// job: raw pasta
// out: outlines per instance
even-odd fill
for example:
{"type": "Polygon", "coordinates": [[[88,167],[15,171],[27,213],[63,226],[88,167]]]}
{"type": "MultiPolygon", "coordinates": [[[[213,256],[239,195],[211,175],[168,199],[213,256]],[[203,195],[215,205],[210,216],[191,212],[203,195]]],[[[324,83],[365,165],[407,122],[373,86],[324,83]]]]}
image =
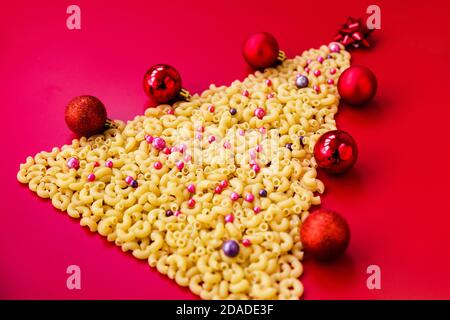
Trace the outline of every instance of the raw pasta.
{"type": "Polygon", "coordinates": [[[50,198],[53,206],[80,220],[80,224],[100,234],[137,258],[147,260],[150,265],[204,299],[298,299],[304,291],[299,278],[303,270],[301,262],[303,255],[299,233],[302,220],[306,218],[310,206],[321,203],[318,194],[324,191],[324,184],[316,178],[316,164],[312,153],[315,142],[323,132],[336,129],[334,118],[339,100],[335,85],[340,73],[350,65],[350,54],[343,49],[338,53],[330,51],[326,45],[318,49],[311,49],[292,59],[285,60],[281,65],[250,75],[243,81],[235,81],[229,86],[211,86],[200,95],[194,95],[190,101],[151,108],[127,124],[115,120],[115,126],[99,135],[73,140],[71,144],[29,157],[20,167],[17,178],[42,198],[50,198]],[[169,146],[175,147],[169,155],[159,151],[146,141],[146,135],[163,138],[169,146]],[[236,240],[240,247],[239,254],[232,258],[222,252],[223,241],[236,240]],[[295,83],[297,74],[308,75],[309,87],[298,89],[295,83]],[[68,168],[67,161],[71,156],[80,160],[79,169],[68,168]],[[127,175],[138,181],[138,187],[134,188],[125,182],[127,175]],[[256,108],[263,108],[267,114],[260,120],[254,113],[256,108]],[[217,194],[214,189],[225,179],[229,185],[217,194]],[[191,194],[187,189],[188,184],[195,184],[195,193],[191,194]],[[228,223],[224,217],[232,213],[235,219],[228,223]],[[241,197],[235,201],[231,200],[233,191],[241,197]],[[163,164],[160,170],[153,166],[158,160],[163,164]],[[95,181],[89,182],[87,176],[95,173],[95,181]],[[167,114],[167,109],[174,107],[174,115],[167,114]],[[112,169],[104,165],[107,160],[113,163],[112,169]],[[187,205],[191,196],[196,205],[187,205]],[[268,196],[259,196],[263,188],[268,196]],[[230,114],[230,108],[236,109],[236,114],[230,114]],[[167,215],[168,210],[178,214],[167,215]]]}

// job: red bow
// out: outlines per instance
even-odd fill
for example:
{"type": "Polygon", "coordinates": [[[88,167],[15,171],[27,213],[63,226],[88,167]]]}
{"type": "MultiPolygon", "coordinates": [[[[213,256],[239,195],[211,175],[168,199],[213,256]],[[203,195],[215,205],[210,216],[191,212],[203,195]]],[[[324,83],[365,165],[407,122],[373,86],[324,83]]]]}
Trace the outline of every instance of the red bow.
{"type": "Polygon", "coordinates": [[[349,17],[346,22],[341,28],[336,36],[335,35],[334,41],[340,42],[346,47],[351,45],[356,48],[357,48],[361,45],[365,47],[370,47],[369,43],[366,39],[370,34],[373,30],[367,28],[367,26],[363,23],[361,18],[356,19],[349,17]]]}

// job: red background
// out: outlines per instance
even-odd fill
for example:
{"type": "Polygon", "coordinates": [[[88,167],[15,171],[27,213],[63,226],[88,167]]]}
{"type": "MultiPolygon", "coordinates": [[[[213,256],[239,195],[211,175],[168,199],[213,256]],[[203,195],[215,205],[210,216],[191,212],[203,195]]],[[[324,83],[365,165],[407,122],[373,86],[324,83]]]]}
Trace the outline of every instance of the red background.
{"type": "Polygon", "coordinates": [[[213,4],[208,1],[148,1],[76,1],[82,12],[82,31],[71,31],[66,28],[67,1],[17,1],[2,2],[0,13],[0,84],[2,117],[1,136],[2,226],[0,234],[0,298],[61,298],[190,299],[196,297],[142,262],[125,254],[102,238],[80,227],[76,221],[54,209],[49,201],[43,201],[15,180],[16,171],[27,156],[69,142],[72,137],[63,120],[63,108],[72,97],[82,94],[94,94],[105,103],[110,117],[127,120],[144,111],[146,99],[141,86],[142,77],[149,65],[165,62],[176,67],[183,76],[184,86],[192,92],[200,92],[211,83],[226,84],[237,78],[242,79],[249,71],[241,55],[241,44],[250,33],[263,30],[274,34],[289,57],[328,42],[348,15],[364,17],[368,4],[379,4],[382,15],[382,28],[373,34],[374,49],[354,52],[352,63],[368,66],[377,76],[379,85],[376,100],[359,110],[342,104],[338,118],[338,127],[351,133],[358,142],[360,157],[354,169],[343,176],[337,177],[319,174],[328,188],[322,206],[339,211],[348,219],[352,232],[352,240],[346,255],[332,264],[322,265],[306,260],[303,279],[306,299],[333,299],[450,298],[450,241],[449,170],[449,67],[448,16],[450,5],[448,1],[360,1],[356,6],[355,1],[220,1],[213,4]],[[80,265],[82,273],[82,289],[71,291],[66,288],[66,267],[71,264],[80,265]],[[368,290],[366,269],[371,263],[381,267],[381,290],[368,290]]]}

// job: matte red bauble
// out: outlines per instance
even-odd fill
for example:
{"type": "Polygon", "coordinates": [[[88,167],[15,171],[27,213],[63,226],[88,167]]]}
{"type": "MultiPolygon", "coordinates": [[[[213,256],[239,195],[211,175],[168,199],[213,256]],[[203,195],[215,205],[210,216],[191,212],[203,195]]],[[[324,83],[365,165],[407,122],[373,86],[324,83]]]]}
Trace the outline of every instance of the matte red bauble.
{"type": "Polygon", "coordinates": [[[87,95],[77,97],[70,101],[65,110],[65,120],[68,127],[76,134],[80,136],[89,136],[100,132],[104,129],[107,118],[107,113],[105,107],[101,101],[95,97],[87,95]]]}
{"type": "Polygon", "coordinates": [[[373,98],[377,90],[377,81],[375,76],[371,70],[363,66],[351,66],[340,75],[337,86],[341,98],[348,104],[357,106],[360,105],[365,104],[373,98]]]}
{"type": "Polygon", "coordinates": [[[311,213],[302,224],[300,232],[302,245],[305,251],[306,255],[318,260],[326,261],[334,259],[341,255],[348,246],[350,239],[350,229],[345,219],[337,213],[329,210],[320,209],[311,213]]]}
{"type": "Polygon", "coordinates": [[[333,130],[323,134],[316,143],[314,147],[314,156],[319,167],[331,173],[340,173],[344,172],[353,166],[358,156],[358,149],[356,143],[350,134],[344,131],[338,130],[333,130]]]}
{"type": "Polygon", "coordinates": [[[244,45],[243,50],[243,56],[247,63],[255,69],[261,69],[273,66],[276,64],[278,58],[279,52],[279,46],[277,40],[270,34],[265,32],[261,32],[252,35],[247,39],[244,45]]]}
{"type": "Polygon", "coordinates": [[[151,67],[145,74],[143,84],[144,90],[148,96],[152,98],[159,103],[166,103],[176,98],[180,92],[182,88],[182,84],[181,77],[177,70],[172,67],[168,65],[163,64],[159,64],[151,67]]]}

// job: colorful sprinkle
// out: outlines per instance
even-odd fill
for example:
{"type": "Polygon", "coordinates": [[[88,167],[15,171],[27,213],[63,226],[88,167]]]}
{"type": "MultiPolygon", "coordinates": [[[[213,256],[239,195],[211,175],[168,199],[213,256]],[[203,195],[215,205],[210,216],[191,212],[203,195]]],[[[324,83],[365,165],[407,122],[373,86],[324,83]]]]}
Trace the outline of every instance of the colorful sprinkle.
{"type": "Polygon", "coordinates": [[[249,97],[249,91],[248,90],[244,90],[242,93],[243,96],[248,97],[249,97]]]}
{"type": "Polygon", "coordinates": [[[308,73],[310,72],[310,68],[309,67],[305,67],[304,70],[307,74],[308,73]]]}
{"type": "Polygon", "coordinates": [[[67,166],[72,169],[78,169],[80,165],[80,163],[78,159],[74,157],[72,157],[67,160],[67,166]]]}
{"type": "Polygon", "coordinates": [[[225,255],[229,257],[236,257],[239,253],[240,247],[239,249],[239,244],[234,240],[228,240],[224,242],[222,246],[222,250],[225,255]]]}
{"type": "Polygon", "coordinates": [[[183,161],[179,161],[176,163],[176,167],[181,171],[184,167],[184,165],[185,165],[183,161]]]}
{"type": "Polygon", "coordinates": [[[130,185],[132,188],[137,188],[138,186],[138,181],[134,180],[132,180],[132,183],[131,181],[130,185]]]}
{"type": "Polygon", "coordinates": [[[225,222],[230,223],[232,223],[234,220],[234,216],[233,214],[229,214],[225,216],[225,222]]]}
{"type": "Polygon", "coordinates": [[[230,196],[230,199],[233,201],[237,201],[239,198],[240,197],[238,193],[234,192],[232,192],[230,196]]]}
{"type": "Polygon", "coordinates": [[[181,215],[181,211],[177,210],[175,212],[174,210],[174,215],[177,217],[181,215]]]}
{"type": "Polygon", "coordinates": [[[156,161],[153,165],[154,168],[158,170],[162,168],[162,163],[160,161],[156,161]]]}
{"type": "Polygon", "coordinates": [[[269,100],[270,99],[274,98],[275,94],[273,93],[269,93],[266,98],[269,100]]]}
{"type": "Polygon", "coordinates": [[[227,188],[229,183],[228,184],[228,180],[223,180],[220,182],[220,186],[223,188],[227,188]]]}
{"type": "Polygon", "coordinates": [[[188,201],[188,203],[187,203],[190,208],[191,208],[195,207],[196,201],[192,198],[191,197],[188,201]]]}
{"type": "Polygon", "coordinates": [[[322,56],[318,56],[317,59],[318,62],[321,63],[325,60],[324,59],[322,56]]]}
{"type": "Polygon", "coordinates": [[[184,157],[184,161],[186,162],[190,162],[192,160],[192,156],[190,154],[186,154],[184,157]]]}
{"type": "Polygon", "coordinates": [[[258,144],[255,149],[257,152],[262,152],[263,149],[261,145],[258,144]]]}
{"type": "Polygon", "coordinates": [[[153,136],[149,135],[145,135],[145,140],[148,141],[146,142],[150,144],[152,143],[154,139],[153,136]]]}
{"type": "Polygon", "coordinates": [[[266,115],[266,111],[262,108],[259,107],[255,109],[254,114],[257,118],[262,119],[266,115]]]}
{"type": "Polygon", "coordinates": [[[175,146],[174,145],[171,149],[171,153],[175,153],[179,151],[179,148],[175,146]]]}
{"type": "Polygon", "coordinates": [[[321,75],[321,71],[320,70],[316,70],[312,73],[317,77],[321,75]]]}
{"type": "Polygon", "coordinates": [[[91,182],[95,181],[96,177],[95,174],[91,173],[87,176],[87,180],[90,182],[91,182]]]}
{"type": "Polygon", "coordinates": [[[259,206],[255,206],[253,209],[253,211],[257,214],[261,212],[261,208],[259,206]]]}
{"type": "Polygon", "coordinates": [[[132,184],[130,183],[134,180],[132,176],[128,176],[125,178],[125,182],[128,184],[132,184]]]}
{"type": "Polygon", "coordinates": [[[267,191],[265,189],[261,189],[260,191],[259,189],[259,193],[260,197],[267,197],[267,191]]]}
{"type": "Polygon", "coordinates": [[[237,109],[233,108],[231,108],[229,112],[230,112],[231,115],[236,115],[237,111],[237,109]]]}
{"type": "Polygon", "coordinates": [[[152,142],[153,147],[160,151],[164,149],[166,147],[166,143],[164,139],[157,137],[158,138],[154,138],[152,142]]]}
{"type": "Polygon", "coordinates": [[[261,134],[266,134],[267,131],[265,127],[261,127],[260,126],[259,131],[261,134]]]}
{"type": "Polygon", "coordinates": [[[225,141],[223,145],[224,148],[226,149],[230,149],[231,147],[231,145],[229,141],[225,141]]]}
{"type": "Polygon", "coordinates": [[[183,153],[185,152],[187,148],[186,144],[180,144],[179,148],[179,152],[183,153]]]}
{"type": "Polygon", "coordinates": [[[245,135],[245,131],[242,129],[239,130],[239,135],[244,136],[245,135]]]}
{"type": "Polygon", "coordinates": [[[215,188],[214,192],[217,194],[220,194],[223,190],[223,188],[219,185],[218,184],[215,188]]]}
{"type": "Polygon", "coordinates": [[[330,69],[330,74],[333,75],[336,73],[336,69],[335,68],[331,68],[333,69],[330,69]]]}
{"type": "Polygon", "coordinates": [[[245,201],[249,202],[253,202],[254,200],[254,195],[251,193],[247,193],[244,198],[245,201]]]}
{"type": "Polygon", "coordinates": [[[328,78],[327,83],[331,85],[334,84],[334,80],[333,79],[329,79],[328,78]]]}
{"type": "Polygon", "coordinates": [[[95,161],[94,164],[94,168],[97,167],[101,166],[99,165],[101,164],[97,161],[95,161]]]}
{"type": "Polygon", "coordinates": [[[167,155],[170,155],[171,153],[171,148],[167,147],[166,146],[163,150],[163,153],[167,155]]]}
{"type": "Polygon", "coordinates": [[[172,216],[174,214],[172,210],[166,210],[165,214],[166,214],[167,217],[172,216]]]}
{"type": "Polygon", "coordinates": [[[253,165],[252,166],[253,171],[257,172],[256,173],[260,172],[260,166],[257,164],[253,165]]]}
{"type": "Polygon", "coordinates": [[[215,141],[216,139],[214,135],[208,137],[208,142],[211,143],[215,141]]]}
{"type": "Polygon", "coordinates": [[[266,79],[265,82],[265,83],[267,86],[271,86],[272,85],[272,81],[270,79],[266,79]]]}
{"type": "Polygon", "coordinates": [[[169,108],[167,111],[167,114],[172,115],[174,115],[174,109],[173,108],[169,108]]]}
{"type": "Polygon", "coordinates": [[[211,104],[208,108],[208,110],[210,113],[214,113],[215,111],[215,107],[212,105],[211,104]]]}
{"type": "Polygon", "coordinates": [[[319,86],[318,85],[314,85],[313,88],[317,93],[320,93],[321,91],[319,86]]]}
{"type": "Polygon", "coordinates": [[[113,161],[109,160],[105,162],[105,166],[109,168],[113,168],[113,161]]]}
{"type": "Polygon", "coordinates": [[[248,247],[252,244],[251,243],[250,239],[245,238],[245,239],[242,240],[242,242],[243,246],[248,247]]]}
{"type": "Polygon", "coordinates": [[[198,132],[202,132],[203,133],[205,129],[204,126],[198,126],[196,130],[198,132]]]}
{"type": "Polygon", "coordinates": [[[198,140],[201,140],[203,136],[202,135],[202,134],[198,132],[195,134],[195,138],[198,140]]]}
{"type": "Polygon", "coordinates": [[[194,184],[189,184],[187,187],[188,192],[193,193],[195,193],[196,188],[194,184]]]}

